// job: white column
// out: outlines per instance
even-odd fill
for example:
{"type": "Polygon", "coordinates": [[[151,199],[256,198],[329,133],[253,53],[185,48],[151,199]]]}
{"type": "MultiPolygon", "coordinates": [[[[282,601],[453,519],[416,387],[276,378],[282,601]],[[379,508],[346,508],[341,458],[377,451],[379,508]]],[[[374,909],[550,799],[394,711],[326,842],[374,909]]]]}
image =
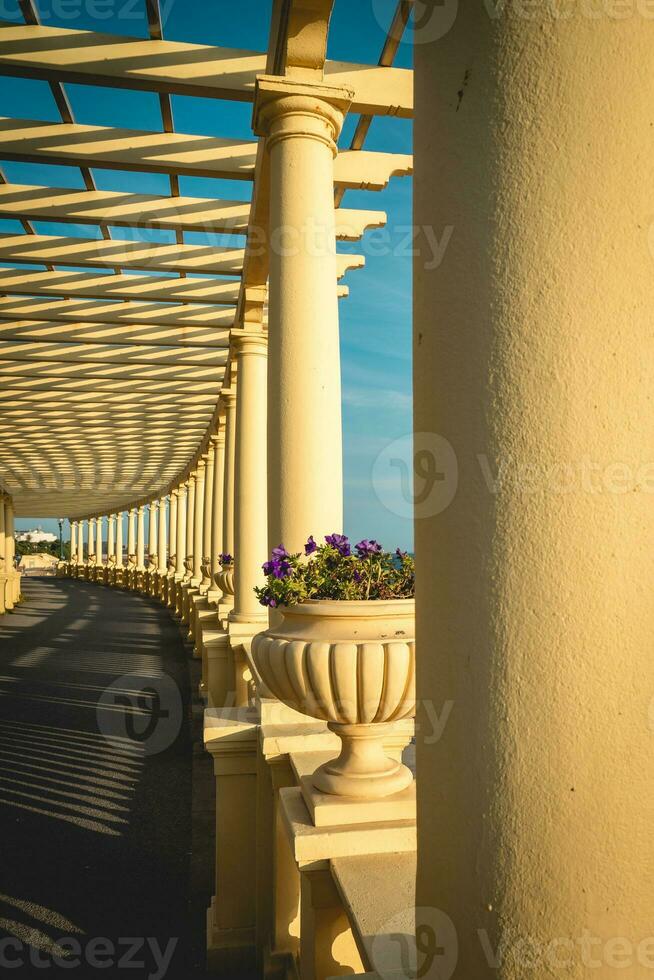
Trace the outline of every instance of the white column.
{"type": "Polygon", "coordinates": [[[89,519],[88,524],[88,554],[89,560],[93,557],[95,557],[96,551],[95,547],[96,545],[96,518],[94,517],[89,519]]]}
{"type": "Polygon", "coordinates": [[[116,555],[116,567],[123,567],[123,528],[124,512],[120,510],[117,515],[116,530],[115,555],[116,555]]]}
{"type": "Polygon", "coordinates": [[[211,563],[212,522],[214,485],[215,443],[211,439],[207,449],[204,488],[203,540],[202,549],[202,579],[200,585],[201,591],[205,593],[211,587],[212,581],[210,575],[211,563]]]}
{"type": "MultiPolygon", "coordinates": [[[[153,500],[149,503],[148,526],[148,535],[147,550],[148,556],[156,555],[158,546],[157,539],[157,502],[153,500]]],[[[154,566],[151,570],[154,570],[154,566]]]]}
{"type": "MultiPolygon", "coordinates": [[[[186,485],[187,489],[186,502],[186,537],[185,541],[186,547],[185,559],[192,559],[193,555],[194,533],[195,505],[195,474],[194,472],[189,475],[186,485]]],[[[190,582],[192,575],[192,570],[186,568],[185,573],[185,581],[190,582]]]]}
{"type": "Polygon", "coordinates": [[[108,562],[111,557],[115,557],[115,533],[116,515],[112,513],[108,515],[107,528],[107,556],[108,562]]]}
{"type": "Polygon", "coordinates": [[[300,551],[309,533],[319,540],[326,534],[343,530],[340,354],[334,216],[334,158],[337,152],[336,141],[352,95],[347,90],[320,84],[306,84],[267,76],[258,78],[255,103],[255,131],[266,138],[266,149],[270,156],[270,234],[285,242],[293,231],[293,248],[271,248],[269,287],[268,474],[269,540],[271,547],[283,543],[290,551],[300,551]]]}
{"type": "Polygon", "coordinates": [[[176,577],[182,578],[186,572],[184,561],[186,555],[187,515],[187,485],[184,483],[177,488],[177,524],[176,547],[176,577]]]}
{"type": "Polygon", "coordinates": [[[230,620],[237,622],[264,622],[268,619],[254,592],[254,587],[263,583],[262,563],[267,559],[267,491],[266,468],[267,442],[266,415],[267,363],[267,338],[260,325],[260,330],[233,330],[231,336],[237,363],[238,389],[236,424],[234,537],[236,556],[234,579],[235,598],[230,620]]]}
{"type": "Polygon", "coordinates": [[[137,510],[137,530],[136,553],[137,557],[136,568],[143,571],[145,567],[145,509],[143,505],[140,505],[137,510]]]}
{"type": "Polygon", "coordinates": [[[167,549],[166,526],[166,499],[163,495],[154,506],[158,508],[158,531],[157,548],[158,564],[157,569],[160,575],[165,575],[167,571],[167,549]]]}
{"type": "Polygon", "coordinates": [[[71,563],[75,561],[77,550],[77,521],[71,520],[69,518],[70,532],[70,543],[69,547],[70,561],[71,563]]]}
{"type": "Polygon", "coordinates": [[[211,592],[215,593],[217,589],[215,577],[220,571],[219,555],[223,552],[224,496],[225,461],[225,421],[224,416],[220,416],[216,433],[211,437],[215,448],[214,465],[214,478],[211,541],[211,563],[212,581],[211,592]]]}
{"type": "MultiPolygon", "coordinates": [[[[15,565],[14,561],[15,555],[14,507],[12,498],[10,497],[6,500],[5,511],[5,533],[7,562],[10,573],[15,574],[15,565]]],[[[16,600],[19,597],[15,596],[16,600]]]]}
{"type": "Polygon", "coordinates": [[[103,516],[96,517],[96,549],[97,565],[102,567],[103,559],[103,516]]]}
{"type": "Polygon", "coordinates": [[[130,507],[128,514],[127,539],[127,551],[128,557],[131,555],[136,555],[136,508],[130,507]]]}
{"type": "Polygon", "coordinates": [[[232,555],[238,561],[238,557],[234,555],[234,506],[235,472],[236,422],[236,387],[233,379],[231,389],[226,389],[221,392],[221,399],[225,407],[225,448],[224,471],[222,545],[223,553],[232,555]]]}
{"type": "Polygon", "coordinates": [[[169,521],[169,547],[170,557],[175,559],[174,568],[176,571],[179,551],[178,550],[178,501],[179,491],[177,487],[170,490],[169,501],[169,509],[168,513],[169,521]]]}
{"type": "Polygon", "coordinates": [[[78,524],[78,564],[84,564],[84,532],[85,519],[81,519],[78,524]]]}
{"type": "Polygon", "coordinates": [[[191,583],[194,587],[199,587],[202,577],[203,535],[204,501],[204,496],[206,461],[204,456],[198,460],[195,475],[194,511],[193,516],[193,571],[191,583]]]}
{"type": "Polygon", "coordinates": [[[435,957],[428,978],[452,962],[453,976],[478,980],[557,977],[582,980],[652,975],[654,676],[654,611],[653,350],[654,235],[652,23],[639,14],[568,7],[507,7],[495,18],[474,4],[459,4],[455,20],[440,40],[415,44],[415,226],[440,233],[447,222],[454,229],[440,264],[426,264],[427,235],[416,239],[414,348],[415,430],[439,435],[434,463],[440,479],[416,509],[418,925],[442,941],[458,935],[458,947],[435,957]]]}
{"type": "Polygon", "coordinates": [[[5,519],[6,503],[7,497],[4,493],[0,492],[0,572],[6,572],[6,551],[5,528],[5,519]]]}

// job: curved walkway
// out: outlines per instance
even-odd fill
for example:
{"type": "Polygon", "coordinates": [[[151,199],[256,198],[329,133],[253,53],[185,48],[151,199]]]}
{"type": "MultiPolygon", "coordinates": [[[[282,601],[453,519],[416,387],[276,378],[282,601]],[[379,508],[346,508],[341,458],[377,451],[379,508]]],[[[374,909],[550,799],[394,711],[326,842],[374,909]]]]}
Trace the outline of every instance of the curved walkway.
{"type": "Polygon", "coordinates": [[[190,692],[195,679],[178,627],[163,608],[144,597],[90,584],[50,578],[24,580],[25,600],[14,613],[0,618],[0,974],[14,962],[13,977],[49,976],[60,971],[73,978],[125,976],[183,978],[204,976],[202,927],[211,879],[198,881],[198,855],[205,866],[211,859],[203,813],[194,814],[193,799],[207,797],[212,778],[209,760],[193,749],[194,726],[190,692]]]}

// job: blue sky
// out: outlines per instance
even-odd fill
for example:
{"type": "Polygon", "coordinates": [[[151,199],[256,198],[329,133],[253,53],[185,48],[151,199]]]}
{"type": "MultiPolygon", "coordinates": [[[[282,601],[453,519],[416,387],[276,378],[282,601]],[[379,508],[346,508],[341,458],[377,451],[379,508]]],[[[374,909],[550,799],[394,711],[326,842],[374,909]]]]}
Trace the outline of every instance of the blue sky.
{"type": "MultiPolygon", "coordinates": [[[[389,219],[384,235],[368,232],[361,243],[340,243],[339,250],[365,253],[366,267],[345,277],[351,294],[340,303],[343,398],[345,497],[345,531],[353,537],[375,537],[388,547],[412,548],[412,527],[400,494],[399,471],[376,467],[373,481],[373,465],[380,452],[404,436],[400,454],[406,459],[411,426],[411,258],[404,244],[411,219],[411,178],[393,178],[384,192],[346,192],[342,206],[385,210],[389,219]]],[[[262,50],[267,47],[270,0],[241,0],[237,5],[217,0],[209,4],[194,0],[161,0],[165,38],[262,50]]],[[[393,0],[336,0],[328,54],[332,59],[376,63],[396,4],[393,0]]],[[[76,85],[65,85],[77,122],[155,130],[162,126],[156,94],[76,85]]],[[[112,0],[97,5],[97,11],[112,12],[110,17],[99,21],[89,0],[58,4],[52,0],[41,0],[39,7],[44,24],[136,36],[147,36],[143,0],[112,0]]],[[[171,101],[177,131],[237,138],[250,136],[250,105],[174,96],[171,101]]],[[[46,82],[0,78],[1,114],[59,122],[58,112],[46,82]]],[[[78,169],[5,162],[1,163],[9,181],[67,187],[83,187],[78,169]]],[[[411,153],[411,123],[407,120],[375,118],[368,134],[366,149],[411,153]]],[[[132,174],[94,169],[97,185],[103,189],[169,193],[168,177],[158,174],[132,174]]],[[[181,194],[247,199],[251,188],[246,182],[180,178],[181,194]]],[[[101,237],[93,228],[35,222],[38,233],[101,237]]],[[[187,235],[185,241],[226,243],[224,238],[196,233],[187,235]]],[[[410,45],[402,44],[395,65],[410,68],[410,45]]],[[[358,117],[347,118],[340,145],[348,145],[358,117]]],[[[3,17],[22,22],[15,0],[8,0],[3,17]]],[[[17,520],[18,528],[40,525],[55,530],[56,521],[17,520]]],[[[174,241],[172,231],[146,232],[149,240],[174,241]]],[[[19,223],[0,219],[0,232],[21,231],[19,223]]],[[[115,229],[115,238],[144,236],[135,230],[115,229]]]]}

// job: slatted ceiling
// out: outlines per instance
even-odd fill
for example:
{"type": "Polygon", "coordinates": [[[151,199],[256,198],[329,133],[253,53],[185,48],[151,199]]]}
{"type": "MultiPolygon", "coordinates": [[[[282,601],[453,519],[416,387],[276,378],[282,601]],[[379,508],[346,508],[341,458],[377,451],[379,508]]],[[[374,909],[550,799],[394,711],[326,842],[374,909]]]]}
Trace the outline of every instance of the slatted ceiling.
{"type": "Polygon", "coordinates": [[[234,307],[239,295],[240,282],[236,280],[227,281],[194,276],[182,281],[165,276],[125,275],[112,277],[105,272],[97,273],[57,270],[53,273],[43,273],[38,270],[24,271],[0,266],[0,292],[9,295],[46,296],[104,299],[109,300],[127,299],[142,302],[178,303],[188,302],[234,307]]]}
{"type": "Polygon", "coordinates": [[[162,336],[201,337],[209,343],[215,340],[221,341],[233,323],[234,309],[195,304],[180,305],[138,302],[115,303],[92,300],[25,298],[13,296],[0,297],[0,319],[9,319],[15,322],[34,320],[39,322],[45,330],[48,321],[55,321],[51,329],[56,330],[58,321],[74,321],[78,324],[97,324],[96,329],[101,330],[101,325],[106,324],[108,330],[115,330],[115,336],[121,337],[121,329],[132,329],[138,326],[162,331],[162,336]]]}
{"type": "MultiPolygon", "coordinates": [[[[21,0],[29,26],[0,24],[0,73],[45,79],[59,108],[61,124],[0,119],[0,158],[40,163],[42,174],[55,166],[79,167],[86,191],[38,184],[0,185],[0,218],[18,218],[26,235],[0,236],[0,259],[19,268],[0,268],[0,479],[15,480],[17,513],[78,514],[117,508],[163,488],[188,467],[211,420],[224,375],[229,331],[237,314],[241,283],[231,273],[242,271],[243,249],[198,240],[202,234],[245,235],[250,217],[250,202],[180,197],[180,176],[213,176],[253,183],[257,142],[175,132],[171,94],[251,100],[256,72],[264,70],[266,56],[251,52],[229,52],[164,40],[158,0],[143,0],[148,15],[148,42],[39,26],[31,0],[21,0]],[[84,81],[92,84],[147,89],[158,94],[162,132],[127,130],[118,126],[77,125],[63,84],[84,81]],[[93,167],[133,172],[126,192],[98,191],[93,167]],[[145,172],[166,176],[170,195],[139,193],[145,172]],[[19,267],[47,263],[55,270],[42,272],[19,267]],[[240,265],[224,268],[231,252],[240,265]],[[99,226],[102,239],[82,229],[99,226]]],[[[388,50],[377,66],[325,64],[326,81],[356,89],[353,111],[365,114],[412,114],[411,72],[389,68],[388,50]]],[[[363,141],[337,159],[336,193],[348,188],[379,189],[396,173],[410,172],[409,156],[362,152],[363,141]]],[[[338,238],[354,241],[386,220],[383,212],[338,208],[335,215],[338,238]]],[[[362,256],[340,255],[338,275],[363,264],[362,256]]],[[[348,294],[347,286],[334,284],[340,297],[348,294]]]]}

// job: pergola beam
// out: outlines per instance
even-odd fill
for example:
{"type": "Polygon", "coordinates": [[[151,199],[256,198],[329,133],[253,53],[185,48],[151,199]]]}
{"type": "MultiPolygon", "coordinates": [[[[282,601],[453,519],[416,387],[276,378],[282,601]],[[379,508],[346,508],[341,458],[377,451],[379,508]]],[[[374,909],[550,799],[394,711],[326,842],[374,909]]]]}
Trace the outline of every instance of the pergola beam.
{"type": "Polygon", "coordinates": [[[233,306],[239,295],[239,282],[196,278],[181,279],[165,277],[133,275],[111,275],[104,273],[87,273],[63,271],[47,272],[40,270],[21,270],[0,267],[0,293],[35,296],[44,295],[61,297],[168,302],[175,303],[191,302],[233,306]]]}
{"type": "Polygon", "coordinates": [[[28,341],[56,344],[61,342],[127,344],[131,346],[153,346],[172,351],[177,349],[196,354],[229,349],[229,331],[214,328],[176,327],[155,324],[146,326],[134,324],[105,324],[47,321],[22,321],[6,318],[0,311],[0,340],[28,341]]]}
{"type": "Polygon", "coordinates": [[[184,245],[134,241],[94,239],[44,235],[22,235],[0,234],[0,262],[39,264],[43,263],[90,268],[104,267],[151,271],[201,273],[215,275],[239,275],[242,269],[244,250],[210,245],[184,245]]]}
{"type": "Polygon", "coordinates": [[[61,343],[10,339],[0,339],[0,358],[15,361],[46,359],[50,361],[70,362],[81,367],[86,362],[103,364],[109,368],[119,365],[140,364],[147,366],[170,368],[177,367],[184,370],[190,366],[195,366],[211,375],[211,368],[224,366],[227,358],[227,350],[225,346],[215,348],[207,347],[187,347],[140,344],[93,343],[62,341],[61,343]]]}
{"type": "MultiPolygon", "coordinates": [[[[220,339],[233,322],[233,309],[209,306],[205,304],[168,305],[135,301],[127,302],[107,302],[69,299],[61,301],[44,298],[17,298],[13,296],[0,296],[0,319],[9,319],[13,321],[37,321],[37,327],[46,329],[49,321],[82,325],[102,325],[124,327],[130,330],[135,326],[157,330],[166,331],[166,336],[179,336],[179,342],[211,343],[214,338],[220,339]]],[[[119,330],[114,335],[122,336],[119,330]]]]}
{"type": "MultiPolygon", "coordinates": [[[[0,74],[56,81],[116,87],[162,93],[249,102],[253,101],[256,75],[266,73],[266,53],[159,40],[148,40],[54,27],[3,23],[0,27],[0,74]]],[[[354,93],[352,112],[410,117],[413,111],[413,86],[411,70],[327,61],[324,66],[325,80],[331,84],[349,89],[354,93]]]]}
{"type": "MultiPolygon", "coordinates": [[[[139,172],[150,172],[253,181],[257,142],[175,133],[163,133],[126,129],[0,117],[0,159],[74,166],[81,166],[139,172]]],[[[380,153],[361,150],[340,152],[335,161],[334,176],[335,185],[351,189],[379,190],[386,186],[392,175],[411,173],[412,157],[407,154],[380,153]]]]}
{"type": "MultiPolygon", "coordinates": [[[[0,217],[105,226],[166,229],[181,232],[229,233],[243,235],[247,233],[250,202],[216,200],[211,198],[175,197],[95,190],[91,191],[6,183],[0,185],[0,217]]],[[[360,239],[367,228],[381,227],[386,223],[386,215],[383,211],[337,208],[335,214],[337,239],[354,241],[360,239]]]]}

